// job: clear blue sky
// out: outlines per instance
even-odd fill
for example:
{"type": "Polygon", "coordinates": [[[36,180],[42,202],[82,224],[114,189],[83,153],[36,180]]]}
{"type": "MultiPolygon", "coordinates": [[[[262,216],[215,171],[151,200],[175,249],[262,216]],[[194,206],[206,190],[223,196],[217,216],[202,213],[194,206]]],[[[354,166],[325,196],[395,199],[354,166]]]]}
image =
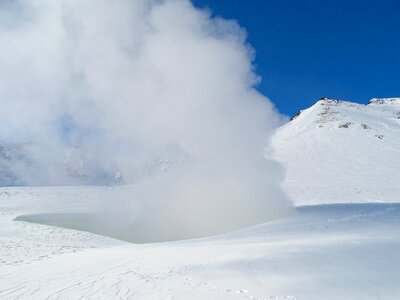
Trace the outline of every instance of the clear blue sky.
{"type": "Polygon", "coordinates": [[[247,29],[249,42],[255,49],[257,54],[256,58],[257,72],[264,79],[258,88],[264,94],[271,98],[281,112],[290,115],[313,104],[319,97],[329,97],[365,103],[372,97],[389,97],[400,96],[400,0],[192,0],[197,7],[208,7],[214,15],[237,20],[241,26],[247,29]]]}

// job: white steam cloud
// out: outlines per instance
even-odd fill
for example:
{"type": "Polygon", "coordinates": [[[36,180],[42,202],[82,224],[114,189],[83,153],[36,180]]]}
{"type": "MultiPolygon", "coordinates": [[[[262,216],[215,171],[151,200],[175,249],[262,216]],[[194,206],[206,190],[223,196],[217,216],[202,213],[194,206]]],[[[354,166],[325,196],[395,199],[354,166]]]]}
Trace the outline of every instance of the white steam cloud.
{"type": "Polygon", "coordinates": [[[127,182],[133,181],[137,171],[172,149],[185,159],[165,174],[155,174],[132,186],[125,194],[135,205],[135,227],[141,235],[151,231],[161,239],[181,238],[225,231],[263,222],[286,215],[290,210],[289,200],[279,186],[282,179],[281,166],[264,158],[264,150],[273,131],[281,121],[270,101],[253,88],[258,79],[253,70],[251,49],[246,43],[246,34],[235,22],[211,17],[207,11],[197,9],[187,0],[22,0],[18,1],[1,1],[0,8],[0,136],[2,141],[34,141],[54,145],[75,145],[95,152],[110,165],[117,164],[127,182]],[[168,225],[168,233],[160,230],[168,225]]]}

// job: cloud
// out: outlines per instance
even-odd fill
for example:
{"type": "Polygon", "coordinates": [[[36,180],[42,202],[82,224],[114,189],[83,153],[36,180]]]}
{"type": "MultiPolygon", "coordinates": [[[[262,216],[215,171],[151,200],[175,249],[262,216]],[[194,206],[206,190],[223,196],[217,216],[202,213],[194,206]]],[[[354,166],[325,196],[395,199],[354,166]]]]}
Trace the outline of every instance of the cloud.
{"type": "Polygon", "coordinates": [[[270,101],[253,87],[259,81],[252,64],[254,52],[246,42],[246,33],[236,22],[210,17],[209,12],[197,9],[187,0],[150,1],[146,0],[95,0],[21,0],[0,8],[7,21],[0,23],[0,117],[0,138],[4,141],[20,141],[29,140],[61,145],[72,144],[99,153],[105,162],[119,165],[126,181],[131,182],[137,173],[172,147],[185,159],[169,172],[148,176],[144,182],[135,185],[126,196],[139,205],[142,214],[136,218],[142,223],[174,223],[174,235],[178,237],[208,234],[262,222],[290,213],[289,199],[279,187],[283,172],[279,165],[262,157],[270,136],[281,120],[270,101]]]}

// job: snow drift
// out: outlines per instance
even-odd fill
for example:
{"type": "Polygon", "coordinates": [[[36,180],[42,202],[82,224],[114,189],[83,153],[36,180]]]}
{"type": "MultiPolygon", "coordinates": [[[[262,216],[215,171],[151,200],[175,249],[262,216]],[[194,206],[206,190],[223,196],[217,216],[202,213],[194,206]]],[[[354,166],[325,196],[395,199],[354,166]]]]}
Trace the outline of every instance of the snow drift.
{"type": "MultiPolygon", "coordinates": [[[[229,230],[270,220],[288,214],[291,210],[288,199],[279,186],[283,173],[280,165],[264,159],[263,152],[274,129],[282,122],[270,101],[253,88],[258,80],[252,65],[253,52],[246,42],[246,34],[235,22],[211,17],[207,11],[198,10],[187,0],[150,1],[146,0],[90,1],[39,0],[29,1],[22,0],[1,2],[0,35],[0,112],[0,138],[7,142],[36,141],[55,146],[73,145],[95,152],[110,166],[118,165],[126,183],[137,177],[137,170],[142,170],[172,148],[182,157],[179,164],[167,172],[156,172],[125,193],[119,192],[117,196],[129,200],[129,207],[113,207],[113,199],[100,202],[115,213],[108,215],[111,221],[125,222],[121,215],[129,214],[136,227],[162,233],[168,223],[168,229],[176,238],[201,235],[229,230]]],[[[34,176],[49,175],[46,166],[47,157],[43,154],[41,168],[34,176]]]]}

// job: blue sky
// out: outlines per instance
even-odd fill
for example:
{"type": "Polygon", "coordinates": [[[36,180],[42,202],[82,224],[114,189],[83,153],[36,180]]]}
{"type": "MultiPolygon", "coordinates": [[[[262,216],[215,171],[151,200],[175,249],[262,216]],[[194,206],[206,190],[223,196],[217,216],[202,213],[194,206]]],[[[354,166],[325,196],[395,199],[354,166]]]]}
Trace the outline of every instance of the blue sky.
{"type": "Polygon", "coordinates": [[[237,20],[239,24],[247,29],[249,42],[255,49],[257,54],[256,58],[257,72],[264,79],[258,88],[261,92],[271,98],[281,112],[292,116],[300,109],[308,107],[321,97],[329,97],[365,103],[372,97],[389,97],[400,96],[400,0],[250,0],[192,0],[197,7],[208,7],[214,15],[237,20]]]}

